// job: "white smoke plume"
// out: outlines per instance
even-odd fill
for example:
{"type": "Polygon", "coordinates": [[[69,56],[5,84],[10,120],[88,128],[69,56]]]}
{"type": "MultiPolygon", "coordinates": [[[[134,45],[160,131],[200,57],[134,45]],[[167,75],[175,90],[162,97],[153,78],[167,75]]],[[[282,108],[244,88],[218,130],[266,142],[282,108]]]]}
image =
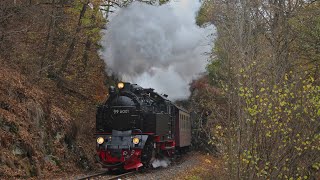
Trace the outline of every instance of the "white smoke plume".
{"type": "Polygon", "coordinates": [[[176,1],[160,6],[152,6],[144,3],[134,2],[126,8],[120,9],[107,26],[108,28],[102,43],[106,50],[102,52],[102,56],[105,60],[108,67],[108,72],[112,72],[118,75],[122,80],[138,84],[145,88],[152,87],[158,92],[168,94],[170,99],[173,100],[189,97],[189,92],[188,85],[194,77],[205,70],[205,66],[207,62],[204,53],[210,51],[209,39],[208,36],[212,32],[212,28],[202,29],[196,26],[195,21],[196,12],[200,6],[200,2],[193,0],[182,0],[177,2],[176,1]]]}
{"type": "Polygon", "coordinates": [[[155,159],[152,163],[153,168],[164,167],[165,168],[169,166],[171,162],[166,158],[164,159],[155,159]]]}

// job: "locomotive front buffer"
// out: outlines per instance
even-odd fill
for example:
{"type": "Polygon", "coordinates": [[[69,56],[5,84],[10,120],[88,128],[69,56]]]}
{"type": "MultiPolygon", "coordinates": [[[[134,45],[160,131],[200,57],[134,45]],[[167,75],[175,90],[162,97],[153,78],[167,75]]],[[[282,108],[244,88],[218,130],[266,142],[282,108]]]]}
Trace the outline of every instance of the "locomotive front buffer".
{"type": "Polygon", "coordinates": [[[146,142],[148,138],[148,135],[144,135],[131,130],[125,131],[121,131],[113,130],[111,134],[96,134],[96,141],[97,139],[96,145],[97,153],[95,157],[97,161],[103,165],[104,167],[118,169],[116,168],[122,167],[126,170],[134,169],[139,170],[137,169],[143,166],[141,161],[142,151],[146,142]]]}

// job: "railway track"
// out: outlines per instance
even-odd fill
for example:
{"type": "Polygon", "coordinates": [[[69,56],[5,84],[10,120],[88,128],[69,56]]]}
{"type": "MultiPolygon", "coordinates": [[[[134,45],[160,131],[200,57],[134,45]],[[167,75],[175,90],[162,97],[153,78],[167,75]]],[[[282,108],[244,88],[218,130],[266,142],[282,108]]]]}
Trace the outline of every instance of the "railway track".
{"type": "Polygon", "coordinates": [[[116,180],[125,178],[130,176],[134,174],[135,173],[137,172],[135,171],[129,172],[117,175],[111,175],[107,173],[109,172],[103,171],[105,172],[100,172],[89,175],[79,178],[76,179],[79,180],[83,180],[98,179],[103,178],[105,180],[116,180]]]}
{"type": "Polygon", "coordinates": [[[131,171],[133,172],[129,172],[119,175],[108,178],[107,180],[116,180],[125,178],[131,176],[137,172],[135,171],[131,171]]]}
{"type": "MultiPolygon", "coordinates": [[[[75,179],[80,180],[91,180],[96,179],[111,180],[115,180],[122,179],[122,180],[131,176],[132,176],[138,172],[140,172],[141,174],[141,171],[134,171],[128,172],[121,174],[115,175],[109,174],[107,170],[103,171],[102,171],[78,178],[75,179]]],[[[172,161],[170,166],[177,166],[184,162],[188,157],[188,155],[181,155],[183,156],[179,156],[173,161],[172,161]]],[[[157,171],[158,168],[155,169],[149,168],[142,170],[142,174],[143,173],[152,173],[153,171],[157,171]]]]}

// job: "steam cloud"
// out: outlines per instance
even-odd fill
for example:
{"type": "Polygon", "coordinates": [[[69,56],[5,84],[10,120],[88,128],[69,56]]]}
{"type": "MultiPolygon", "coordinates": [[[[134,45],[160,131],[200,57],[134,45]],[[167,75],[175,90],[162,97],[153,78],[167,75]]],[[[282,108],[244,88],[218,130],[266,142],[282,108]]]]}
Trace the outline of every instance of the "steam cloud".
{"type": "Polygon", "coordinates": [[[152,166],[153,168],[164,167],[165,168],[169,166],[171,162],[167,159],[166,158],[164,159],[156,159],[152,162],[152,166]]]}
{"type": "Polygon", "coordinates": [[[180,2],[172,2],[168,4],[160,6],[153,6],[143,3],[135,2],[126,8],[120,9],[108,25],[108,29],[102,44],[106,49],[101,55],[106,61],[108,68],[108,72],[112,72],[118,75],[125,81],[136,83],[146,88],[149,87],[155,88],[157,92],[168,94],[171,100],[186,98],[190,94],[188,85],[193,78],[205,70],[206,60],[204,53],[210,51],[208,36],[212,29],[201,29],[195,25],[195,18],[196,12],[200,5],[200,3],[193,0],[183,0],[180,2]]]}

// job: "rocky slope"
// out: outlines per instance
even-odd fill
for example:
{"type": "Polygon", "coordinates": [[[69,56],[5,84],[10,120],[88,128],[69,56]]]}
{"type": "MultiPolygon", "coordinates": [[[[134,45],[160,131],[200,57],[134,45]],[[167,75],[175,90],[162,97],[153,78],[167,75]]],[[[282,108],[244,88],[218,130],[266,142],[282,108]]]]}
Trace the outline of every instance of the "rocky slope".
{"type": "MultiPolygon", "coordinates": [[[[87,169],[91,167],[91,153],[90,149],[85,149],[92,144],[88,144],[92,140],[90,139],[81,142],[88,145],[83,148],[82,144],[77,142],[77,138],[81,139],[82,136],[77,134],[79,129],[75,121],[67,111],[69,108],[63,109],[62,105],[58,106],[56,102],[52,101],[51,95],[41,89],[37,86],[30,84],[26,78],[18,72],[3,65],[0,68],[0,153],[0,179],[5,178],[24,178],[36,176],[39,177],[45,177],[51,174],[74,171],[81,169],[87,169]]],[[[56,97],[55,101],[60,99],[56,97]]]]}

